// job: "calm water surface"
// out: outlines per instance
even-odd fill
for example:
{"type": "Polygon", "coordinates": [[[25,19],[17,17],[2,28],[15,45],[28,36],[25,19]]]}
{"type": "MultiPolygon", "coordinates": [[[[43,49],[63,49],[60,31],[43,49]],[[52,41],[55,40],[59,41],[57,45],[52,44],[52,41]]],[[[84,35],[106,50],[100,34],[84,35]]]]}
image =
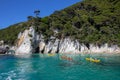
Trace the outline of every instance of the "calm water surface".
{"type": "Polygon", "coordinates": [[[73,58],[74,61],[69,61],[60,59],[60,55],[50,56],[39,54],[35,55],[29,56],[20,56],[4,55],[0,55],[0,80],[120,80],[120,56],[118,55],[83,55],[79,55],[75,56],[67,55],[68,56],[72,58],[73,58]],[[101,60],[101,63],[95,63],[89,62],[85,60],[86,57],[90,57],[97,58],[101,60]]]}

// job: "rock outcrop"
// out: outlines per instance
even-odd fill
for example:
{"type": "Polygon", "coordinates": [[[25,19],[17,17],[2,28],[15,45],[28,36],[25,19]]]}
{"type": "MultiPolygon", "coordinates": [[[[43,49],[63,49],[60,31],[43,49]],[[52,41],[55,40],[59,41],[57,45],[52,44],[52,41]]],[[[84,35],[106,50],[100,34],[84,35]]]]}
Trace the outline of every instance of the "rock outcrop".
{"type": "Polygon", "coordinates": [[[41,35],[43,34],[36,34],[34,28],[32,27],[30,27],[29,30],[25,30],[24,32],[19,34],[18,39],[16,50],[16,54],[28,54],[35,53],[37,51],[38,51],[37,53],[71,53],[75,54],[84,53],[120,53],[120,49],[117,45],[113,45],[109,46],[107,43],[100,46],[92,44],[88,44],[80,43],[76,40],[73,40],[68,37],[67,37],[63,39],[58,39],[54,37],[54,38],[51,37],[47,42],[44,40],[44,36],[41,35]]]}
{"type": "Polygon", "coordinates": [[[0,54],[5,54],[6,53],[6,49],[4,48],[0,48],[0,54]]]}
{"type": "Polygon", "coordinates": [[[31,27],[27,30],[25,30],[22,34],[20,31],[18,38],[18,40],[16,46],[16,54],[31,54],[33,49],[33,45],[32,44],[34,43],[35,33],[35,29],[34,31],[33,27],[31,27]]]}
{"type": "Polygon", "coordinates": [[[71,53],[75,54],[84,53],[120,53],[120,49],[117,45],[113,45],[109,46],[107,43],[100,46],[92,44],[87,44],[87,45],[83,43],[79,43],[77,40],[73,40],[73,42],[70,38],[66,38],[64,39],[58,40],[60,39],[55,39],[54,41],[52,40],[48,41],[47,45],[46,43],[42,41],[41,40],[39,45],[40,51],[40,52],[49,53],[71,53]]]}

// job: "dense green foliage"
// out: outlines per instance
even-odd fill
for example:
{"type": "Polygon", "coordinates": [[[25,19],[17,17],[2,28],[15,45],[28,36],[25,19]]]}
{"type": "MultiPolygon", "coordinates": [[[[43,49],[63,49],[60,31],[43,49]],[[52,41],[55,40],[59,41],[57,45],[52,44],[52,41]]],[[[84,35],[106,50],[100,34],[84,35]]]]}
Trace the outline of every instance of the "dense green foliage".
{"type": "MultiPolygon", "coordinates": [[[[87,43],[103,44],[104,43],[116,44],[120,45],[120,1],[118,0],[82,0],[84,1],[75,4],[71,6],[60,11],[55,11],[52,15],[42,18],[34,17],[30,17],[29,15],[28,22],[23,23],[26,24],[28,26],[33,25],[35,26],[35,30],[39,33],[42,33],[45,37],[48,40],[51,35],[58,38],[71,37],[72,39],[76,39],[80,41],[80,42],[87,43]]],[[[13,27],[10,27],[6,29],[4,29],[0,31],[0,40],[2,39],[6,41],[14,42],[18,33],[23,30],[24,30],[24,26],[22,24],[21,28],[19,25],[13,25],[13,27]]]]}
{"type": "Polygon", "coordinates": [[[4,40],[6,44],[10,43],[8,44],[13,45],[16,40],[19,33],[20,32],[25,30],[26,29],[26,25],[28,24],[25,23],[17,23],[19,24],[12,25],[5,29],[0,30],[0,40],[4,40]]]}

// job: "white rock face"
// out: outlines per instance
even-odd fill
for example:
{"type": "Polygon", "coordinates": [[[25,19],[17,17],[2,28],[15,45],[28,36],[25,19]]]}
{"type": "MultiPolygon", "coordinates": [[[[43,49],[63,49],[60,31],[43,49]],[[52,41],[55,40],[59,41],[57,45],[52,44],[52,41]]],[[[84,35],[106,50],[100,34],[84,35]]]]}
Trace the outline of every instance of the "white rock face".
{"type": "Polygon", "coordinates": [[[39,46],[41,52],[44,48],[44,53],[70,53],[74,54],[85,53],[120,53],[120,48],[116,45],[108,46],[108,44],[105,44],[99,47],[100,46],[96,46],[92,44],[89,44],[89,48],[87,45],[79,43],[77,40],[72,41],[70,38],[67,38],[63,39],[60,40],[58,39],[53,40],[49,40],[48,43],[46,43],[42,41],[40,41],[39,46]]]}
{"type": "Polygon", "coordinates": [[[42,40],[39,44],[39,50],[40,52],[44,49],[45,45],[45,44],[42,40]]]}
{"type": "Polygon", "coordinates": [[[76,44],[78,43],[74,41],[70,41],[72,40],[68,38],[65,39],[60,41],[59,52],[62,53],[79,53],[79,48],[78,45],[80,44],[76,44]]]}
{"type": "Polygon", "coordinates": [[[4,44],[4,41],[2,39],[0,42],[0,46],[4,44]]]}
{"type": "Polygon", "coordinates": [[[32,52],[32,48],[33,50],[32,44],[34,40],[35,36],[35,30],[31,27],[30,26],[29,30],[25,30],[24,32],[19,34],[18,39],[19,39],[17,43],[16,55],[17,54],[31,54],[32,52]]]}
{"type": "Polygon", "coordinates": [[[72,40],[68,37],[67,39],[67,37],[63,39],[58,39],[52,36],[51,37],[48,41],[49,42],[45,42],[44,38],[45,37],[41,35],[43,34],[36,34],[34,28],[32,27],[31,26],[29,30],[25,30],[22,34],[21,31],[18,36],[17,48],[16,49],[16,54],[29,54],[34,53],[37,48],[38,48],[40,49],[36,51],[39,51],[41,53],[70,53],[74,54],[85,53],[120,53],[120,48],[116,45],[108,46],[108,44],[104,44],[100,46],[92,44],[86,44],[80,43],[76,40],[72,40]]]}
{"type": "Polygon", "coordinates": [[[108,46],[108,44],[105,44],[99,47],[92,44],[90,46],[90,52],[93,53],[120,53],[120,48],[116,45],[108,46]]]}

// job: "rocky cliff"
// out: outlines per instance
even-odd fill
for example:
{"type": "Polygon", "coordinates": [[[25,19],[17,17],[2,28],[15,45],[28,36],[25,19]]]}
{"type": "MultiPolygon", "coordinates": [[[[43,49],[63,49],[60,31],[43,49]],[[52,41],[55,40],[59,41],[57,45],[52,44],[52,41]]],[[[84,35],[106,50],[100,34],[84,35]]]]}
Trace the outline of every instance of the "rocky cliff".
{"type": "Polygon", "coordinates": [[[33,51],[33,45],[32,44],[34,43],[35,37],[35,32],[33,28],[34,27],[30,27],[27,31],[26,29],[23,33],[20,32],[18,36],[18,40],[16,46],[16,54],[29,54],[27,53],[31,54],[33,51]]]}
{"type": "Polygon", "coordinates": [[[31,27],[27,30],[26,30],[22,33],[20,32],[18,36],[18,41],[16,47],[16,54],[24,54],[39,53],[70,53],[74,54],[85,53],[120,53],[120,49],[117,45],[113,45],[109,46],[107,43],[102,45],[89,44],[79,43],[80,42],[76,40],[72,40],[72,39],[68,37],[60,39],[54,38],[56,37],[51,36],[51,38],[47,41],[44,40],[44,36],[41,34],[37,34],[34,29],[35,28],[31,27]]]}

